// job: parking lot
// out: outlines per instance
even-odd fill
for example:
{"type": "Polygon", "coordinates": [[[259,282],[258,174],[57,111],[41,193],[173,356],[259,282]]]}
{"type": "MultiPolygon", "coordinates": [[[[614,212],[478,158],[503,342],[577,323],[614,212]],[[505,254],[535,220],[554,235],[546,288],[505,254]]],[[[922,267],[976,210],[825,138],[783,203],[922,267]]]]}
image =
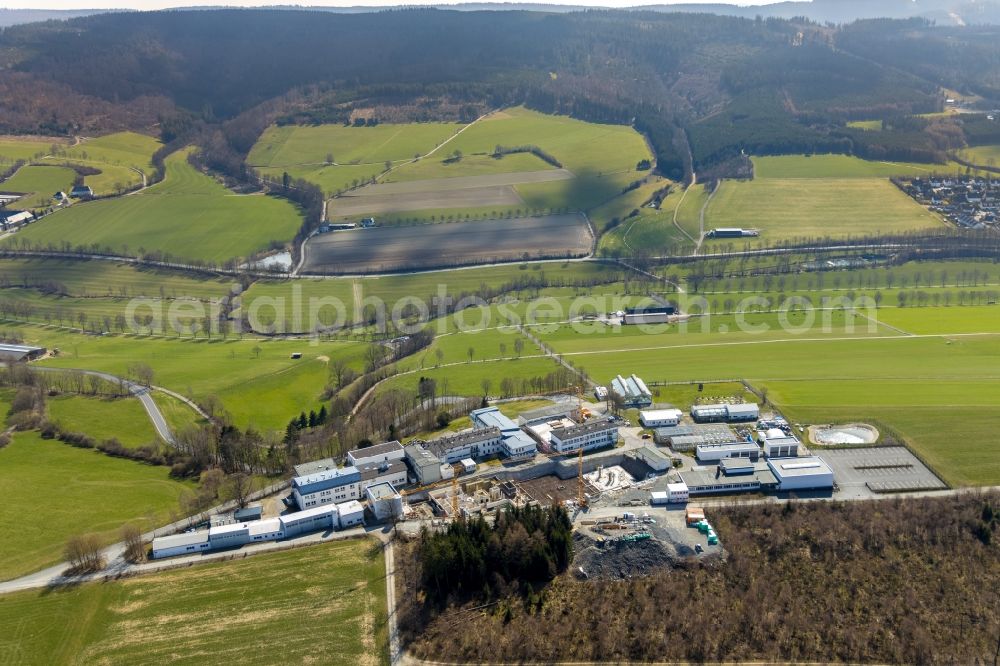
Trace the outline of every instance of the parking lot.
{"type": "Polygon", "coordinates": [[[869,496],[884,493],[943,489],[947,487],[941,480],[904,446],[859,448],[827,449],[816,451],[818,455],[830,465],[841,492],[838,496],[844,498],[869,496]]]}

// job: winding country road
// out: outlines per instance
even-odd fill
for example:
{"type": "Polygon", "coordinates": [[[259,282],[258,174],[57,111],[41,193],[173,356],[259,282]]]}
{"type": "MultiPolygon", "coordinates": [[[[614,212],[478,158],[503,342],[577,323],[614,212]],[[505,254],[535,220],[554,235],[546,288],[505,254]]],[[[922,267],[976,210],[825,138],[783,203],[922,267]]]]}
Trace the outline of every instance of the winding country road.
{"type": "Polygon", "coordinates": [[[158,406],[151,396],[152,388],[137,383],[111,374],[97,371],[78,369],[61,368],[33,365],[31,369],[43,372],[69,372],[98,377],[112,383],[117,383],[127,388],[132,395],[139,399],[143,406],[158,435],[166,442],[170,444],[175,444],[175,438],[171,430],[158,406]]]}

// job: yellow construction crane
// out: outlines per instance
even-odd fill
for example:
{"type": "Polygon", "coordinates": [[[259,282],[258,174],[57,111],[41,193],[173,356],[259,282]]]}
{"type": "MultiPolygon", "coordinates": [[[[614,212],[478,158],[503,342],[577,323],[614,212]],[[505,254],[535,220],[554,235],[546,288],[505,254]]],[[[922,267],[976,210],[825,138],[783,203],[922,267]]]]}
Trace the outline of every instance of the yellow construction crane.
{"type": "Polygon", "coordinates": [[[453,465],[452,490],[451,502],[452,512],[452,519],[457,520],[459,516],[459,486],[458,482],[459,470],[463,468],[459,465],[453,465]]]}

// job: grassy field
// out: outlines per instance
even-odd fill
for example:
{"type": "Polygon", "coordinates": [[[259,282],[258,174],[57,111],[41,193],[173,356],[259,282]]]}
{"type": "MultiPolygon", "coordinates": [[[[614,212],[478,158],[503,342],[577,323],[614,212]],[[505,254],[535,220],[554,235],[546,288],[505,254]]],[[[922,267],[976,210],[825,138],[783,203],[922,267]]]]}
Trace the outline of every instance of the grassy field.
{"type": "MultiPolygon", "coordinates": [[[[83,140],[75,146],[60,138],[0,139],[0,165],[18,160],[29,161],[44,165],[46,161],[56,165],[67,163],[99,169],[100,173],[84,177],[85,184],[91,186],[97,195],[113,194],[142,183],[142,173],[151,176],[154,167],[151,163],[151,156],[162,144],[154,138],[132,132],[121,132],[101,137],[83,140]]],[[[68,191],[72,184],[72,179],[68,185],[56,188],[45,194],[50,195],[58,190],[68,191]]]]}
{"type": "Polygon", "coordinates": [[[10,445],[0,451],[0,493],[4,498],[0,516],[0,530],[5,536],[0,542],[0,579],[12,578],[60,562],[67,537],[86,532],[98,532],[108,544],[118,539],[121,524],[134,521],[146,527],[169,522],[170,512],[176,509],[179,496],[188,485],[167,478],[169,469],[109,457],[95,451],[75,448],[54,440],[43,440],[34,432],[17,433],[10,445]],[[50,492],[39,492],[39,488],[50,488],[50,492]]]}
{"type": "Polygon", "coordinates": [[[154,153],[162,146],[161,142],[152,137],[132,132],[121,132],[105,136],[86,140],[75,146],[59,151],[59,155],[83,162],[94,163],[99,169],[101,165],[114,165],[137,169],[149,175],[153,170],[151,159],[154,153]]]}
{"type": "Polygon", "coordinates": [[[128,265],[96,260],[28,259],[4,259],[0,262],[0,287],[30,287],[53,283],[59,285],[61,291],[69,295],[88,297],[132,297],[136,296],[174,298],[218,298],[229,294],[233,281],[203,275],[134,267],[128,265]]]}
{"type": "Polygon", "coordinates": [[[264,196],[238,196],[193,168],[186,159],[187,151],[180,151],[167,158],[167,179],[134,196],[74,205],[20,232],[17,236],[36,244],[95,246],[130,256],[140,250],[158,250],[175,259],[220,262],[249,255],[275,244],[285,244],[300,226],[300,216],[292,205],[284,201],[264,196]]]}
{"type": "Polygon", "coordinates": [[[61,138],[33,137],[0,137],[0,166],[18,161],[30,161],[39,159],[52,152],[53,148],[62,149],[68,145],[65,139],[61,138]]]}
{"type": "Polygon", "coordinates": [[[937,173],[956,173],[964,170],[963,166],[953,163],[940,165],[932,164],[904,163],[865,160],[847,155],[821,154],[808,156],[804,155],[761,157],[752,157],[755,179],[824,178],[887,178],[893,176],[925,176],[937,173]]]}
{"type": "MultiPolygon", "coordinates": [[[[959,337],[949,334],[949,321],[942,321],[934,337],[909,337],[883,329],[849,335],[833,330],[824,335],[810,329],[795,335],[778,330],[759,334],[706,332],[697,337],[672,331],[657,335],[627,334],[583,336],[562,332],[546,337],[548,344],[601,383],[618,374],[638,373],[648,381],[711,380],[740,377],[759,387],[774,388],[770,398],[793,418],[812,421],[879,419],[902,435],[953,484],[970,485],[1000,483],[1000,459],[991,427],[999,417],[1000,380],[995,371],[1000,354],[995,335],[959,337]],[[949,432],[964,432],[962,447],[949,432]],[[930,431],[921,427],[936,418],[939,422],[930,431]],[[978,417],[968,419],[978,406],[978,417]]],[[[957,315],[969,321],[977,318],[972,313],[957,315]]],[[[920,308],[929,322],[935,320],[926,314],[931,308],[920,308]]],[[[958,328],[969,327],[960,320],[958,328]]]]}
{"type": "Polygon", "coordinates": [[[981,146],[973,147],[960,151],[960,156],[964,159],[972,163],[985,166],[996,167],[1000,159],[1000,145],[991,145],[989,146],[981,146]]]}
{"type": "Polygon", "coordinates": [[[66,394],[50,398],[47,402],[48,418],[65,431],[84,433],[99,442],[115,438],[127,447],[135,447],[158,442],[159,438],[144,408],[138,399],[133,397],[112,399],[66,394]]]}
{"type": "Polygon", "coordinates": [[[286,170],[292,177],[305,179],[320,185],[328,195],[355,185],[357,180],[363,182],[384,171],[386,162],[394,163],[412,159],[415,155],[427,153],[460,129],[462,125],[454,123],[412,123],[408,124],[384,124],[373,127],[358,127],[338,125],[298,126],[272,126],[262,135],[249,154],[248,162],[266,174],[280,178],[286,170]],[[334,164],[328,164],[326,158],[333,155],[334,164]]]}
{"type": "MultiPolygon", "coordinates": [[[[750,244],[796,239],[885,234],[939,227],[943,225],[939,218],[916,203],[887,180],[872,178],[816,178],[764,178],[752,181],[728,181],[723,183],[706,210],[706,230],[723,227],[755,228],[761,230],[761,237],[750,244]]],[[[727,242],[742,246],[746,240],[738,239],[731,241],[722,239],[708,242],[707,249],[727,242]]]]}
{"type": "Polygon", "coordinates": [[[154,391],[151,395],[164,417],[167,423],[175,433],[192,425],[200,425],[207,422],[196,414],[190,407],[179,400],[160,391],[154,391]]]}
{"type": "Polygon", "coordinates": [[[868,131],[881,131],[883,128],[883,120],[848,121],[845,125],[850,128],[861,129],[868,131]]]}
{"type": "Polygon", "coordinates": [[[86,585],[52,592],[27,592],[0,596],[0,663],[14,665],[43,664],[168,663],[177,664],[234,663],[247,664],[314,663],[376,666],[388,663],[385,568],[381,550],[369,540],[350,540],[128,579],[118,582],[86,585]]]}
{"type": "MultiPolygon", "coordinates": [[[[472,209],[467,202],[440,209],[387,213],[385,221],[396,222],[408,219],[427,221],[449,215],[497,216],[517,210],[589,210],[615,199],[629,183],[650,174],[636,171],[637,161],[652,158],[642,137],[629,127],[587,123],[562,116],[550,116],[518,107],[493,114],[460,132],[464,125],[443,123],[416,123],[357,128],[334,125],[306,127],[273,127],[267,130],[250,153],[249,161],[266,173],[278,177],[284,172],[315,182],[330,194],[368,180],[386,170],[386,163],[393,167],[379,182],[406,182],[420,180],[447,180],[454,176],[480,176],[548,170],[553,167],[532,154],[510,154],[498,159],[492,157],[495,147],[538,146],[561,162],[576,178],[556,182],[528,183],[511,186],[522,203],[472,209]],[[425,154],[447,140],[447,144],[431,156],[413,162],[413,156],[425,154]],[[456,150],[464,155],[458,162],[451,159],[456,150]],[[336,164],[326,163],[331,154],[336,164]]],[[[330,220],[353,219],[356,213],[339,215],[335,199],[330,207],[330,220]]]]}
{"type": "Polygon", "coordinates": [[[319,408],[319,399],[327,380],[326,365],[330,359],[342,357],[359,370],[363,363],[364,343],[324,342],[312,346],[308,340],[204,340],[149,338],[129,336],[85,336],[32,326],[22,326],[17,329],[28,340],[49,348],[58,347],[63,351],[59,357],[47,360],[44,364],[59,367],[101,370],[125,377],[129,363],[141,360],[153,367],[155,384],[198,399],[210,395],[219,396],[240,427],[252,425],[259,429],[282,429],[289,419],[304,410],[319,408]],[[291,352],[302,352],[303,358],[296,360],[290,358],[291,352]]]}
{"type": "Polygon", "coordinates": [[[52,207],[54,203],[53,195],[58,191],[69,192],[72,188],[76,174],[72,169],[54,166],[25,166],[20,169],[10,178],[0,184],[0,190],[25,194],[10,206],[16,209],[43,210],[52,207]]]}

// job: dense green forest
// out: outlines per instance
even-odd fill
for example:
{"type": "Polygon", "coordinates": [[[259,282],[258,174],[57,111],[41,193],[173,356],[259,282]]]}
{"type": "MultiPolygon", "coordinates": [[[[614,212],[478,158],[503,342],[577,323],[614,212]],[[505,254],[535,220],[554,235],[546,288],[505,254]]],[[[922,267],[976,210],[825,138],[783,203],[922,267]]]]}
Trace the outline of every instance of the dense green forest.
{"type": "Polygon", "coordinates": [[[661,173],[673,178],[725,164],[743,153],[843,152],[870,158],[941,162],[952,149],[995,141],[1000,133],[984,114],[1000,104],[1000,27],[939,27],[923,19],[860,21],[840,27],[799,19],[755,18],[676,12],[599,10],[579,12],[398,10],[349,14],[291,10],[232,10],[119,13],[9,27],[0,32],[0,133],[88,134],[122,128],[159,132],[166,141],[179,140],[201,144],[203,164],[236,179],[246,178],[245,156],[256,137],[272,122],[348,122],[353,108],[375,109],[381,121],[470,119],[485,110],[513,103],[593,121],[633,124],[651,139],[661,173]],[[920,116],[941,110],[949,90],[970,96],[984,113],[950,120],[920,116]],[[848,120],[885,120],[883,132],[866,132],[846,127],[848,120]]]}

